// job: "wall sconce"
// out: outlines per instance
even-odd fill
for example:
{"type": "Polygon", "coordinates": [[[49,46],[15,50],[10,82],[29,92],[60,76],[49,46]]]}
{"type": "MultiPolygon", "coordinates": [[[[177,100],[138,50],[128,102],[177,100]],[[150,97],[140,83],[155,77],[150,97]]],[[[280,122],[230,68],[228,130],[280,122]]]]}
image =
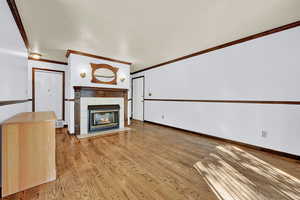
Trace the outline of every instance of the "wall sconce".
{"type": "Polygon", "coordinates": [[[120,77],[120,81],[123,82],[124,82],[126,78],[124,77],[120,77]]]}
{"type": "Polygon", "coordinates": [[[119,75],[119,79],[122,83],[123,82],[126,80],[126,76],[122,73],[120,74],[119,75]]]}
{"type": "Polygon", "coordinates": [[[86,72],[81,72],[80,75],[81,78],[85,78],[86,76],[86,72]]]}

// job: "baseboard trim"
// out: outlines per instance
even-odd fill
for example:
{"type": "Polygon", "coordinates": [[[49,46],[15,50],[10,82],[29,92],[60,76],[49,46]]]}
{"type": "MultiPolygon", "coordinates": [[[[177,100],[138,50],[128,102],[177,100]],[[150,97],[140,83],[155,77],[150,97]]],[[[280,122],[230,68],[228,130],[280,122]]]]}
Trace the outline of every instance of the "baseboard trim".
{"type": "Polygon", "coordinates": [[[270,153],[278,155],[284,157],[290,158],[295,160],[300,161],[300,156],[292,154],[279,151],[266,148],[253,145],[245,143],[232,140],[219,137],[210,135],[204,133],[192,131],[176,127],[159,123],[150,121],[144,120],[145,123],[149,123],[158,125],[162,126],[179,130],[188,132],[196,135],[205,137],[209,138],[214,139],[225,142],[238,145],[247,147],[253,149],[270,153]]]}

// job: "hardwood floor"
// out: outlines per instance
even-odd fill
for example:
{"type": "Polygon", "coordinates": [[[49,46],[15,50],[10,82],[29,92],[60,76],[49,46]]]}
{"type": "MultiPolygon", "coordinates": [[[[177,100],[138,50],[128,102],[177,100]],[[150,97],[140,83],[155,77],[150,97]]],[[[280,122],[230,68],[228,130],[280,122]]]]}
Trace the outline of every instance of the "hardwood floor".
{"type": "Polygon", "coordinates": [[[56,152],[57,180],[53,182],[39,186],[5,198],[4,199],[14,200],[18,199],[22,200],[37,199],[41,200],[64,199],[71,200],[84,199],[127,200],[125,199],[136,200],[160,199],[181,200],[189,199],[214,200],[218,199],[203,178],[192,166],[198,161],[206,158],[210,153],[215,152],[217,146],[227,144],[227,145],[236,146],[241,149],[300,180],[300,162],[268,153],[234,145],[182,131],[157,125],[133,121],[130,132],[123,133],[102,137],[80,140],[68,135],[65,129],[58,130],[56,137],[56,152]]]}

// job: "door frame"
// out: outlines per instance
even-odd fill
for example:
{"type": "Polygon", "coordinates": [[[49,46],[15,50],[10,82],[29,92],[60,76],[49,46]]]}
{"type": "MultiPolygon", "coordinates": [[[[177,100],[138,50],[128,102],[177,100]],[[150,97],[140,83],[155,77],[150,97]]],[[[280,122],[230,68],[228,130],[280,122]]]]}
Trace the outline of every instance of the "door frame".
{"type": "Polygon", "coordinates": [[[133,81],[134,79],[143,78],[143,122],[145,119],[145,107],[144,109],[145,105],[145,99],[144,101],[145,97],[145,77],[143,74],[142,76],[138,76],[131,79],[131,100],[132,98],[131,107],[131,116],[133,120],[133,109],[134,111],[133,104],[134,103],[133,96],[133,81]]]}
{"type": "Polygon", "coordinates": [[[35,112],[35,71],[40,70],[40,71],[57,72],[62,73],[62,92],[63,90],[62,99],[62,120],[65,120],[65,71],[60,70],[56,70],[40,68],[32,68],[32,112],[35,112]]]}

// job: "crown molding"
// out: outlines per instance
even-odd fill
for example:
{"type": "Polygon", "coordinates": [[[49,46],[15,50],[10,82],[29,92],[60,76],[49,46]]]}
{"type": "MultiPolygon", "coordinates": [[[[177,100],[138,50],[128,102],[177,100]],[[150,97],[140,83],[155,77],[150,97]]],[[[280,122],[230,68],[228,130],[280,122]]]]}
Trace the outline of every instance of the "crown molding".
{"type": "Polygon", "coordinates": [[[73,50],[69,50],[71,49],[67,50],[66,57],[69,57],[70,54],[75,54],[83,56],[91,57],[94,58],[101,59],[114,62],[130,65],[132,64],[132,63],[125,61],[123,61],[111,58],[100,56],[92,54],[79,51],[73,50]]]}
{"type": "Polygon", "coordinates": [[[28,59],[29,60],[31,60],[43,62],[51,63],[64,65],[68,65],[68,63],[66,62],[59,61],[47,59],[41,59],[43,58],[39,59],[35,59],[29,56],[28,59]]]}
{"type": "Polygon", "coordinates": [[[13,16],[18,28],[23,40],[25,45],[28,50],[29,48],[29,41],[24,28],[19,12],[17,6],[15,2],[15,0],[7,0],[7,2],[13,16]]]}

